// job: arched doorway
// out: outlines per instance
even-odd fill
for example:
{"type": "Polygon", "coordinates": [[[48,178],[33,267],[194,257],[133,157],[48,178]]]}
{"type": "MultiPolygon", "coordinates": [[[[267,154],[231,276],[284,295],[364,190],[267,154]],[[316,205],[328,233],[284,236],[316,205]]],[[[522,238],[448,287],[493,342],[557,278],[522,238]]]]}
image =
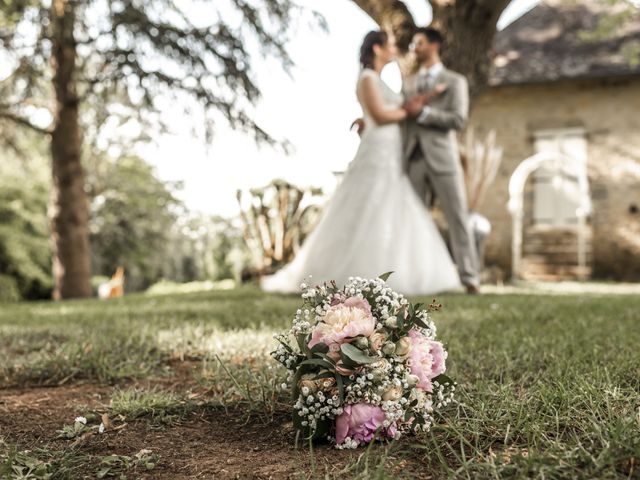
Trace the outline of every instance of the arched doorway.
{"type": "Polygon", "coordinates": [[[509,202],[508,207],[512,217],[512,278],[517,279],[558,280],[587,278],[590,274],[590,249],[591,229],[587,221],[591,211],[591,206],[585,160],[554,151],[542,151],[523,161],[512,174],[509,184],[509,202]],[[525,191],[529,194],[526,202],[525,191]]]}

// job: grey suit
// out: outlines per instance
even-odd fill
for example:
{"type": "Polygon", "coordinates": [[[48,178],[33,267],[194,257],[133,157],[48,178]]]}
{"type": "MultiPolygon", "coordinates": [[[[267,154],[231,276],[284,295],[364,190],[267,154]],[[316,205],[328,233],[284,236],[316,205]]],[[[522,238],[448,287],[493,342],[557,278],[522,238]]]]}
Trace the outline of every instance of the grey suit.
{"type": "Polygon", "coordinates": [[[418,74],[406,78],[402,88],[406,99],[423,92],[437,84],[445,84],[446,91],[431,101],[427,117],[407,120],[404,126],[404,166],[414,187],[422,199],[429,204],[434,194],[439,200],[448,224],[453,255],[458,268],[461,280],[464,285],[479,285],[477,254],[469,221],[468,206],[455,132],[462,129],[467,120],[469,107],[468,84],[463,76],[447,69],[443,69],[432,82],[427,82],[418,74]]]}

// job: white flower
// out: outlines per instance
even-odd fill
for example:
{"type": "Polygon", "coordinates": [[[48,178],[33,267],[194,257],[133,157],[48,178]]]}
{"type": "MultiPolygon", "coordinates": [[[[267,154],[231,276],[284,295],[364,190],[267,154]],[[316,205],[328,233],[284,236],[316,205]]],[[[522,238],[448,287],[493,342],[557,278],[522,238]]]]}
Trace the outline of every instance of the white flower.
{"type": "Polygon", "coordinates": [[[397,317],[393,316],[394,317],[389,317],[389,318],[385,320],[384,324],[389,328],[397,328],[397,317]]]}
{"type": "Polygon", "coordinates": [[[383,353],[388,356],[393,355],[394,352],[396,347],[394,343],[389,341],[383,345],[382,350],[383,353]]]}
{"type": "Polygon", "coordinates": [[[77,423],[82,423],[80,424],[86,425],[87,423],[87,419],[85,417],[81,416],[77,417],[76,417],[74,421],[77,423]]]}
{"type": "Polygon", "coordinates": [[[98,433],[102,434],[103,432],[104,434],[105,428],[105,427],[104,423],[101,422],[100,426],[99,424],[98,433]]]}

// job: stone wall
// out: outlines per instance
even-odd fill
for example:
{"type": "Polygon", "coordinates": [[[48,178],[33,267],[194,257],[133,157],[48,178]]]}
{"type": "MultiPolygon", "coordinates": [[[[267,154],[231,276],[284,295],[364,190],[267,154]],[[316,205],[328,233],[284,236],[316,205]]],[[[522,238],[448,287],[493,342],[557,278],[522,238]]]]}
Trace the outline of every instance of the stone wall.
{"type": "Polygon", "coordinates": [[[487,243],[485,257],[487,266],[498,266],[508,272],[510,268],[511,219],[507,210],[509,177],[519,163],[534,154],[533,133],[538,130],[579,127],[585,130],[588,142],[588,171],[593,208],[591,222],[593,229],[593,272],[596,277],[623,280],[640,280],[640,78],[556,82],[547,84],[493,87],[476,100],[471,115],[470,124],[482,139],[491,128],[497,131],[497,143],[504,148],[504,158],[496,182],[479,210],[492,221],[493,232],[487,243]]]}

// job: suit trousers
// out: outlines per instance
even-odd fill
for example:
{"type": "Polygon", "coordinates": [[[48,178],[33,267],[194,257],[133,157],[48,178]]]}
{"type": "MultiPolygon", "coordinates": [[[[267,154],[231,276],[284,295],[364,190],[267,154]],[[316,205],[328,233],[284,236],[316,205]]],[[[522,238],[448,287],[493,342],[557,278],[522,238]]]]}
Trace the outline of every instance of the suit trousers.
{"type": "Polygon", "coordinates": [[[468,206],[463,176],[459,169],[455,172],[438,174],[431,170],[422,155],[414,155],[409,162],[409,177],[417,193],[427,206],[431,206],[434,197],[438,198],[449,228],[450,243],[462,283],[466,285],[479,286],[478,257],[469,218],[468,206]]]}

